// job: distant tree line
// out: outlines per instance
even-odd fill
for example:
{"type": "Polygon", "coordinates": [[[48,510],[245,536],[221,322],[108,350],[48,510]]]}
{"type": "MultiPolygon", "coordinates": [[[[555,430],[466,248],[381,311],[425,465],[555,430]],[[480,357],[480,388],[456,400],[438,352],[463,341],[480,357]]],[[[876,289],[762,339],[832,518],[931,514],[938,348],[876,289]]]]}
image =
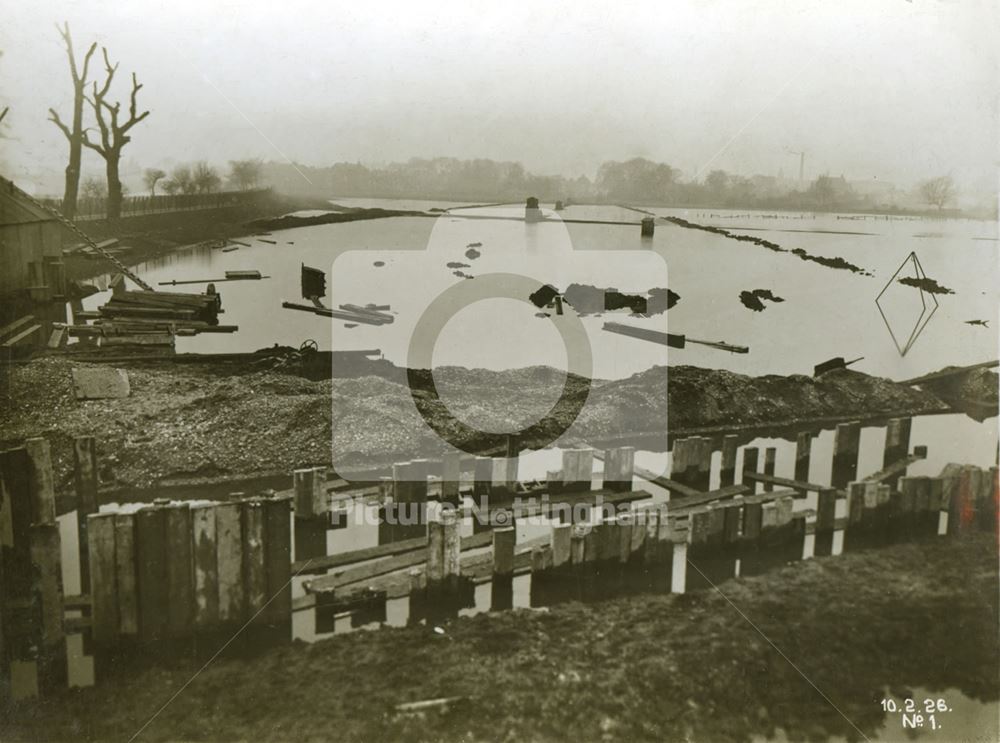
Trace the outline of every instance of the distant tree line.
{"type": "Polygon", "coordinates": [[[697,179],[684,179],[681,171],[669,165],[642,158],[602,163],[594,178],[531,174],[519,163],[483,159],[465,160],[445,158],[417,159],[376,167],[355,163],[339,163],[325,167],[269,162],[261,165],[261,181],[285,193],[327,197],[350,196],[494,202],[520,202],[529,194],[546,201],[562,200],[691,207],[750,208],[831,211],[868,210],[897,206],[894,199],[906,196],[910,202],[942,208],[955,200],[956,192],[951,178],[945,175],[919,185],[915,195],[893,194],[890,202],[884,194],[860,193],[842,176],[820,175],[807,184],[767,175],[742,176],[716,169],[697,179]]]}

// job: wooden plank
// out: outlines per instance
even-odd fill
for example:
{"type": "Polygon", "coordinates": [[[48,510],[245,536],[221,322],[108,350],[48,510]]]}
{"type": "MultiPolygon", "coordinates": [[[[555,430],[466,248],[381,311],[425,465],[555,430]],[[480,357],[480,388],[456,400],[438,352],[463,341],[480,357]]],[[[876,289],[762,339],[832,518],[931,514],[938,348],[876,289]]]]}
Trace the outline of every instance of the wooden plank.
{"type": "Polygon", "coordinates": [[[165,529],[168,605],[167,627],[169,634],[175,637],[186,637],[192,632],[195,609],[194,565],[192,551],[192,514],[188,503],[173,504],[165,509],[165,529]]]}
{"type": "Polygon", "coordinates": [[[905,474],[907,468],[916,462],[926,458],[925,456],[912,454],[906,456],[902,459],[891,464],[883,469],[864,478],[863,482],[883,483],[897,480],[901,474],[905,474]]]}
{"type": "Polygon", "coordinates": [[[744,473],[744,478],[751,482],[757,482],[772,486],[776,485],[782,487],[799,491],[803,494],[810,492],[818,492],[829,487],[829,486],[806,482],[802,482],[797,480],[759,473],[744,473]]]}
{"type": "Polygon", "coordinates": [[[753,493],[749,483],[729,486],[705,493],[700,493],[696,496],[679,500],[671,502],[671,513],[680,514],[686,513],[690,510],[707,504],[753,493]]]}
{"type": "Polygon", "coordinates": [[[103,647],[112,646],[117,640],[119,633],[119,601],[117,587],[117,559],[115,514],[111,513],[89,515],[88,519],[88,544],[91,573],[91,600],[92,636],[96,645],[103,647]]]}
{"type": "Polygon", "coordinates": [[[216,560],[217,558],[218,619],[223,622],[239,622],[245,617],[246,597],[242,573],[243,567],[243,553],[241,519],[241,507],[239,503],[219,503],[214,506],[215,522],[216,560]]]}
{"type": "Polygon", "coordinates": [[[735,484],[735,478],[736,458],[738,447],[738,437],[735,435],[726,435],[723,439],[721,455],[720,482],[720,488],[735,484]]]}
{"type": "Polygon", "coordinates": [[[267,600],[267,588],[264,537],[265,521],[263,503],[258,500],[247,500],[242,503],[243,573],[248,616],[255,617],[257,622],[263,622],[262,610],[267,600]]]}
{"type": "Polygon", "coordinates": [[[794,471],[794,479],[801,482],[808,481],[809,477],[811,453],[811,448],[813,436],[811,432],[803,431],[798,434],[796,440],[795,466],[794,471]]]}
{"type": "Polygon", "coordinates": [[[80,562],[81,591],[85,593],[89,591],[89,551],[87,545],[87,516],[98,511],[97,497],[98,487],[98,467],[95,440],[92,436],[85,436],[74,439],[74,485],[77,503],[78,521],[78,538],[80,562]]]}
{"type": "Polygon", "coordinates": [[[168,614],[167,573],[166,522],[165,509],[158,506],[141,508],[135,514],[135,537],[140,635],[145,642],[161,639],[166,631],[168,614]]]}
{"type": "MultiPolygon", "coordinates": [[[[191,508],[191,520],[194,603],[193,608],[195,625],[200,628],[214,627],[220,619],[220,583],[218,571],[217,547],[218,541],[217,506],[213,504],[199,504],[191,508]]],[[[230,504],[236,509],[238,519],[239,504],[230,504]]],[[[239,526],[237,521],[237,531],[239,536],[239,526]]]]}
{"type": "Polygon", "coordinates": [[[291,615],[291,499],[276,497],[266,499],[263,503],[265,522],[264,530],[266,587],[268,604],[262,616],[269,622],[278,623],[290,621],[291,615]]]}
{"type": "Polygon", "coordinates": [[[54,487],[49,442],[42,438],[30,438],[25,441],[24,449],[27,455],[28,488],[30,493],[31,511],[31,524],[48,524],[55,523],[56,516],[54,487]]]}
{"type": "Polygon", "coordinates": [[[9,338],[0,345],[0,347],[7,348],[11,348],[21,341],[26,339],[41,329],[42,325],[34,325],[9,338]]]}
{"type": "Polygon", "coordinates": [[[22,328],[30,323],[35,319],[34,315],[28,314],[0,328],[0,339],[12,334],[20,328],[22,328]]]}
{"type": "Polygon", "coordinates": [[[135,540],[135,518],[133,514],[118,513],[114,515],[114,563],[118,608],[118,631],[120,635],[134,636],[139,633],[138,587],[137,582],[135,540]]]}

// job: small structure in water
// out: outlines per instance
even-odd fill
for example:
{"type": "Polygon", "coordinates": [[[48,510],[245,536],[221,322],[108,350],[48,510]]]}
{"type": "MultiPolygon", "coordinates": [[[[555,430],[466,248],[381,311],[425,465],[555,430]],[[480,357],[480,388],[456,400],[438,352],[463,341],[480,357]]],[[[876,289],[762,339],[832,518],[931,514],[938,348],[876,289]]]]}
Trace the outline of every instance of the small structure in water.
{"type": "Polygon", "coordinates": [[[535,222],[540,221],[544,218],[539,207],[539,202],[537,198],[532,196],[526,199],[525,216],[525,222],[535,222]]]}

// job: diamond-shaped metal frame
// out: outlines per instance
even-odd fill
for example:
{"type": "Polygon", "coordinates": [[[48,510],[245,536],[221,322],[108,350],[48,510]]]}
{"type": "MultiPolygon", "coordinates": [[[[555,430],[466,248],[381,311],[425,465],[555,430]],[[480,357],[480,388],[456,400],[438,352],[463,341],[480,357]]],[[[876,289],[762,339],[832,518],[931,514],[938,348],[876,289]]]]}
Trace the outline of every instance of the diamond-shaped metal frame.
{"type": "Polygon", "coordinates": [[[912,263],[917,279],[926,279],[927,277],[915,252],[911,252],[896,271],[876,298],[875,303],[897,349],[901,356],[905,356],[940,305],[933,293],[927,292],[919,287],[922,310],[905,345],[901,347],[899,341],[890,324],[881,305],[880,301],[885,293],[893,284],[908,263],[912,263]],[[927,303],[928,296],[932,303],[932,307],[927,303]]]}

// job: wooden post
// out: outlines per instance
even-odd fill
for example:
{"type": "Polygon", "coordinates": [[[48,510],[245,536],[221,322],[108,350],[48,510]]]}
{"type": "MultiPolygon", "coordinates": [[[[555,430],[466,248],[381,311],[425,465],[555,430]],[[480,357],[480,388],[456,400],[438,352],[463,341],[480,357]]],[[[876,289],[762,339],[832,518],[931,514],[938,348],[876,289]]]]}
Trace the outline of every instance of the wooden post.
{"type": "Polygon", "coordinates": [[[167,585],[167,599],[168,614],[167,623],[169,634],[174,637],[184,637],[191,634],[194,611],[194,564],[192,558],[192,526],[191,511],[188,503],[172,504],[165,510],[167,585]]]}
{"type": "Polygon", "coordinates": [[[742,539],[747,542],[754,542],[759,538],[762,527],[762,504],[758,503],[744,503],[743,512],[743,521],[741,531],[742,539]]]}
{"type": "Polygon", "coordinates": [[[513,569],[516,533],[512,526],[493,530],[493,575],[505,576],[513,574],[513,569]]]}
{"type": "Polygon", "coordinates": [[[138,586],[137,581],[135,539],[135,516],[129,513],[116,513],[114,517],[114,543],[115,559],[114,563],[118,610],[118,631],[120,635],[133,637],[139,634],[138,586]]]}
{"type": "Polygon", "coordinates": [[[274,496],[263,500],[264,518],[264,541],[266,590],[268,605],[263,615],[270,624],[282,624],[291,621],[291,503],[288,497],[274,496]]]}
{"type": "Polygon", "coordinates": [[[460,492],[461,460],[458,452],[448,452],[443,456],[442,463],[441,488],[441,501],[456,506],[461,503],[460,492]]]}
{"type": "Polygon", "coordinates": [[[116,643],[119,632],[119,600],[116,575],[116,515],[112,513],[92,514],[88,518],[88,537],[89,563],[91,567],[91,633],[95,645],[101,648],[108,648],[116,643]]]}
{"type": "MultiPolygon", "coordinates": [[[[911,418],[894,418],[889,420],[887,424],[883,458],[883,467],[887,467],[909,455],[909,445],[912,422],[911,418]]],[[[895,480],[889,484],[895,488],[895,480]]]]}
{"type": "Polygon", "coordinates": [[[573,492],[578,491],[590,491],[592,482],[593,460],[593,453],[591,449],[567,449],[562,452],[563,491],[573,492]]]}
{"type": "Polygon", "coordinates": [[[693,487],[703,491],[709,491],[710,487],[712,448],[712,439],[705,437],[700,437],[694,440],[693,446],[695,457],[693,472],[691,480],[693,487]]]}
{"type": "MultiPolygon", "coordinates": [[[[194,624],[199,628],[214,628],[219,620],[219,603],[221,588],[218,572],[217,550],[218,536],[217,512],[214,504],[195,505],[191,510],[194,605],[194,624]]],[[[243,618],[241,613],[237,618],[243,618]]],[[[236,576],[241,580],[241,575],[236,576]]]]}
{"type": "MultiPolygon", "coordinates": [[[[214,529],[216,568],[218,617],[221,622],[234,623],[242,620],[245,615],[246,599],[243,577],[243,556],[241,507],[238,502],[216,504],[213,509],[215,520],[214,529]]],[[[212,553],[212,544],[205,543],[205,559],[209,565],[212,553]]],[[[212,606],[210,597],[206,596],[209,619],[212,606]]]]}
{"type": "Polygon", "coordinates": [[[686,592],[686,582],[687,564],[688,534],[686,529],[676,529],[672,548],[673,552],[672,560],[671,593],[682,594],[686,592]]]}
{"type": "MultiPolygon", "coordinates": [[[[758,469],[758,461],[759,451],[757,447],[745,447],[743,451],[743,461],[742,472],[757,473],[758,469]]],[[[751,494],[756,492],[757,482],[750,482],[751,494]]],[[[741,483],[746,483],[745,479],[741,478],[741,483]]]]}
{"type": "Polygon", "coordinates": [[[618,515],[618,544],[619,552],[618,556],[621,563],[627,563],[630,559],[632,551],[631,549],[633,528],[635,528],[634,519],[632,513],[623,513],[618,515]]]}
{"type": "Polygon", "coordinates": [[[250,499],[242,502],[242,544],[244,591],[246,598],[246,609],[248,618],[256,617],[256,623],[264,621],[259,613],[267,599],[267,587],[265,565],[264,528],[265,521],[263,505],[260,500],[250,499]]]}
{"type": "Polygon", "coordinates": [[[167,592],[167,561],[169,557],[166,540],[166,509],[159,506],[147,506],[135,512],[135,538],[140,634],[143,641],[161,640],[167,626],[169,596],[167,592]]]}
{"type": "Polygon", "coordinates": [[[553,561],[554,567],[559,567],[571,561],[571,550],[572,524],[552,524],[551,540],[553,561]]]}
{"type": "Polygon", "coordinates": [[[322,466],[312,468],[293,470],[293,480],[295,496],[295,516],[302,519],[317,518],[325,517],[329,509],[329,503],[326,492],[325,474],[326,470],[322,466]]]}
{"type": "Polygon", "coordinates": [[[88,538],[87,533],[88,516],[98,511],[97,497],[98,493],[98,465],[94,438],[90,436],[76,437],[74,444],[74,482],[77,502],[78,535],[79,545],[81,593],[86,594],[90,591],[88,538]]]}
{"type": "Polygon", "coordinates": [[[64,614],[60,533],[56,520],[55,497],[49,443],[43,438],[26,439],[24,448],[27,455],[29,499],[32,506],[32,517],[29,540],[32,566],[32,590],[40,610],[40,625],[37,637],[40,649],[39,666],[39,679],[44,693],[64,685],[67,673],[63,623],[64,614]]]}
{"type": "Polygon", "coordinates": [[[732,502],[724,507],[724,517],[723,542],[728,545],[734,544],[739,541],[741,521],[742,521],[742,496],[737,496],[732,502]]]}
{"type": "Polygon", "coordinates": [[[844,489],[850,481],[856,479],[857,474],[860,434],[860,423],[855,421],[837,425],[835,436],[831,478],[831,488],[844,489]]]}
{"type": "Polygon", "coordinates": [[[428,583],[437,583],[443,580],[444,576],[444,524],[440,518],[436,518],[429,521],[428,526],[428,535],[426,569],[426,575],[428,583]]]}
{"type": "Polygon", "coordinates": [[[721,455],[720,487],[727,487],[733,485],[735,481],[736,458],[738,446],[738,437],[735,435],[726,435],[723,439],[721,455]]]}
{"type": "Polygon", "coordinates": [[[605,450],[603,485],[604,489],[619,492],[624,492],[632,490],[632,486],[634,474],[634,447],[619,447],[605,450]]]}
{"type": "Polygon", "coordinates": [[[837,491],[831,488],[820,490],[817,495],[817,513],[816,532],[822,532],[832,531],[834,527],[836,508],[837,491]]]}
{"type": "Polygon", "coordinates": [[[811,432],[805,431],[798,434],[796,440],[796,449],[795,460],[794,479],[801,482],[808,482],[809,478],[811,451],[811,447],[813,436],[811,432]]]}
{"type": "Polygon", "coordinates": [[[445,579],[453,582],[461,575],[461,541],[459,531],[459,523],[456,511],[449,509],[441,513],[441,519],[443,535],[443,570],[445,579]]]}
{"type": "MultiPolygon", "coordinates": [[[[775,473],[776,457],[776,447],[766,447],[764,454],[764,465],[763,474],[769,476],[773,477],[775,473]]],[[[763,483],[763,492],[773,492],[773,483],[763,483]]]]}
{"type": "Polygon", "coordinates": [[[575,525],[570,528],[572,528],[570,549],[570,560],[573,565],[582,564],[585,560],[585,542],[588,529],[582,525],[575,525]]]}
{"type": "MultiPolygon", "coordinates": [[[[685,485],[691,486],[692,464],[694,443],[698,440],[693,438],[686,439],[675,439],[671,448],[670,479],[685,485]]],[[[694,468],[698,467],[695,461],[694,468]]]]}
{"type": "Polygon", "coordinates": [[[474,472],[473,493],[474,497],[479,498],[485,496],[489,497],[492,480],[493,467],[491,458],[476,456],[474,463],[474,472]]]}

